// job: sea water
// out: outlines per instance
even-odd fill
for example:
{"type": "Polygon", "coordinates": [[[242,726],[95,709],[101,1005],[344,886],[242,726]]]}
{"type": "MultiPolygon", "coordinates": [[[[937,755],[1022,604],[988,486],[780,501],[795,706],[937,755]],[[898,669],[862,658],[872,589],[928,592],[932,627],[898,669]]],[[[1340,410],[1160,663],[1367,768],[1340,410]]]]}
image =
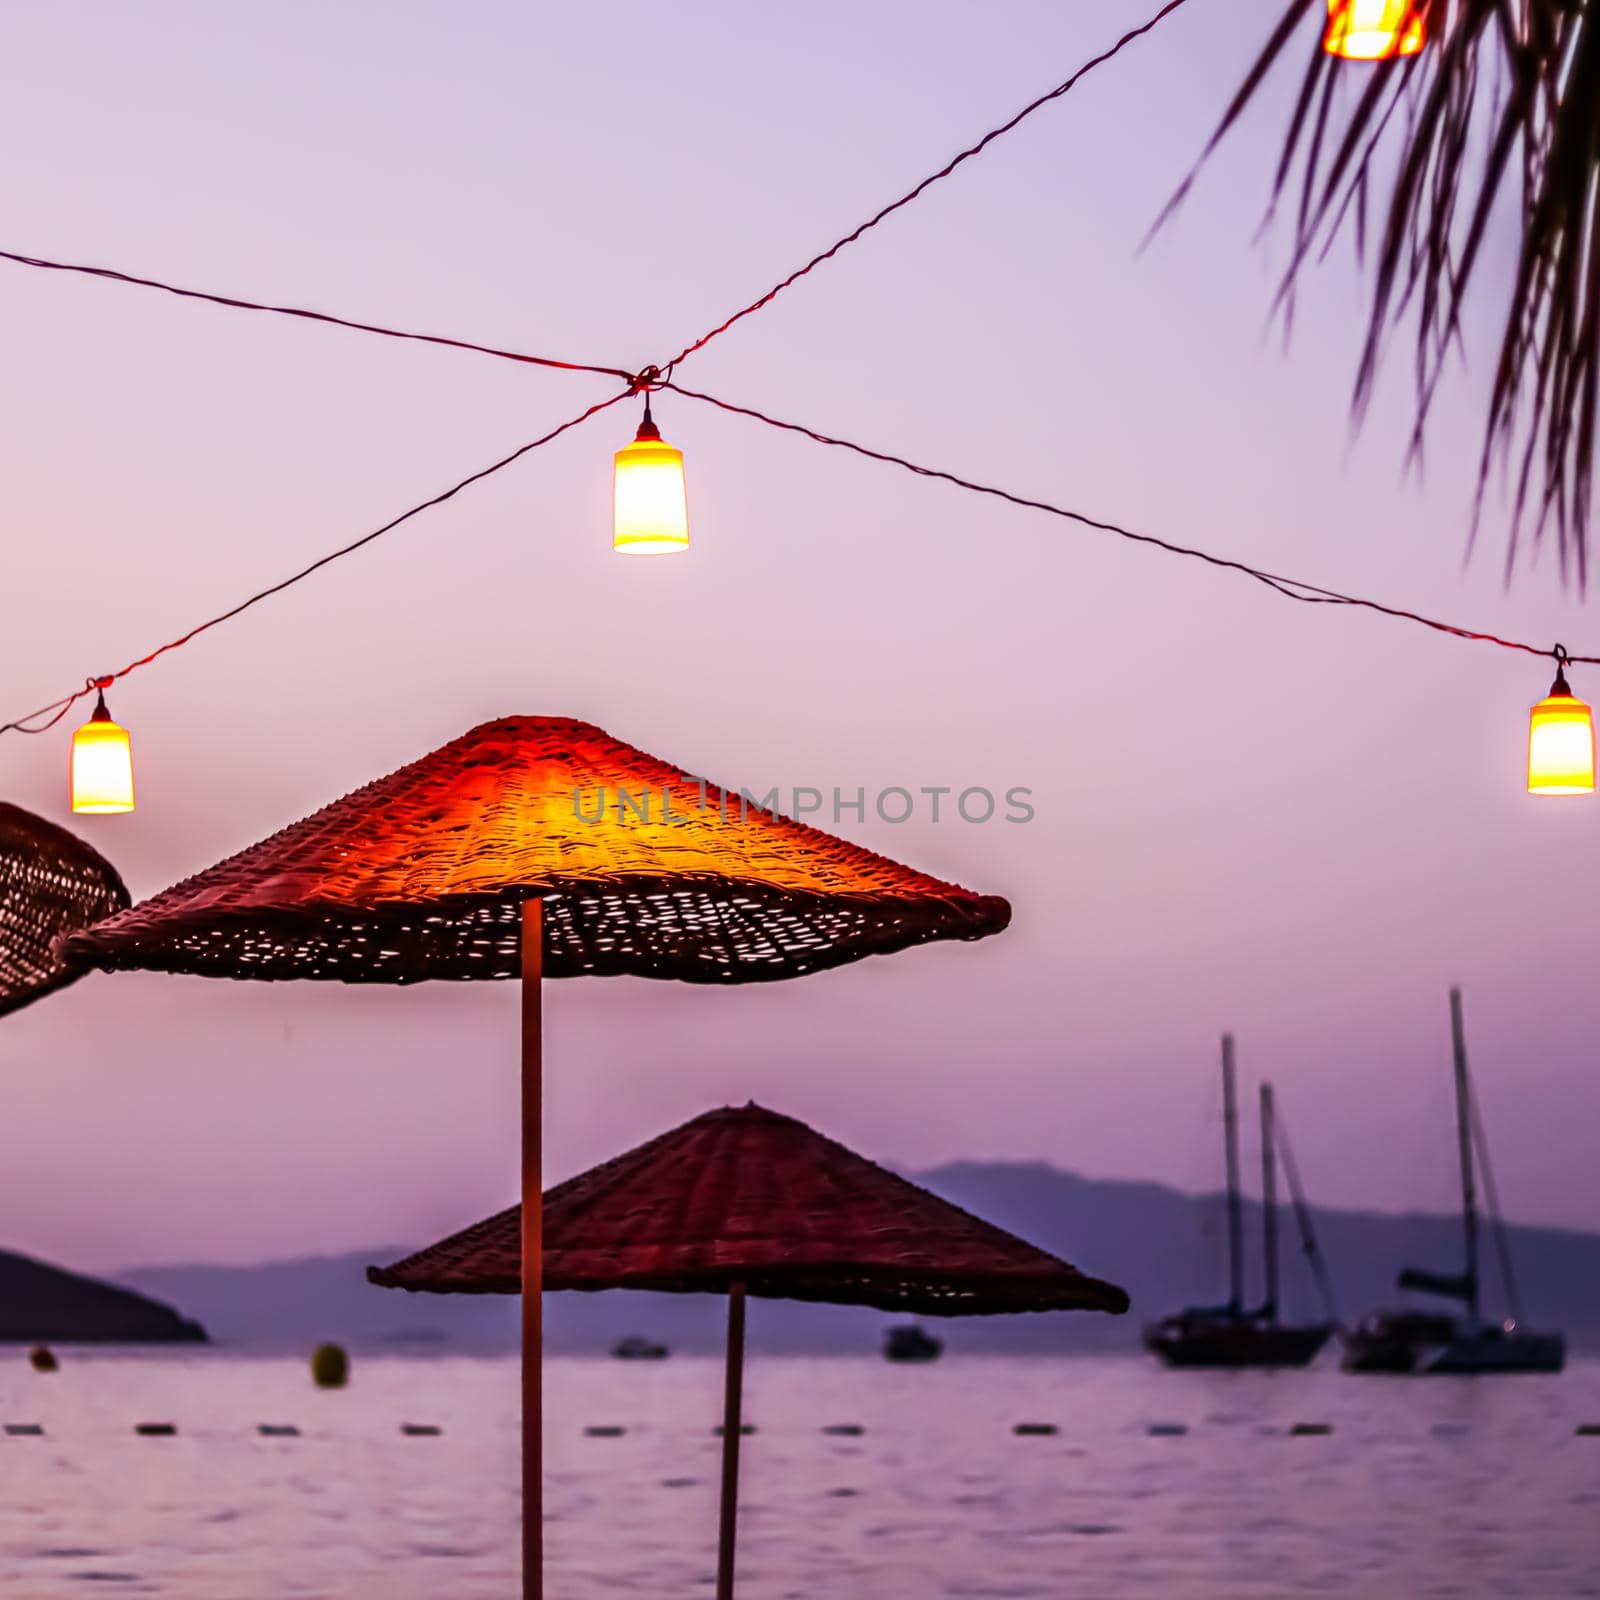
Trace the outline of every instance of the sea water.
{"type": "MultiPolygon", "coordinates": [[[[1427,1596],[1600,1597],[1600,1440],[1574,1431],[1600,1419],[1600,1364],[1577,1364],[1562,1376],[1473,1379],[1352,1378],[1322,1365],[1303,1373],[1173,1373],[1140,1358],[947,1359],[918,1368],[856,1358],[751,1358],[747,1377],[738,1592],[748,1600],[1025,1600],[1255,1600],[1308,1594],[1403,1600],[1427,1596]],[[1055,1433],[1016,1436],[1017,1423],[1053,1425],[1055,1433]]],[[[137,1357],[65,1351],[60,1373],[33,1374],[18,1351],[0,1354],[0,1423],[42,1425],[43,1435],[0,1435],[0,1594],[7,1600],[153,1594],[183,1600],[507,1600],[517,1592],[518,1369],[512,1359],[357,1357],[347,1390],[314,1390],[305,1363],[204,1352],[137,1357]],[[139,1423],[174,1423],[171,1437],[138,1436],[139,1423]],[[298,1427],[298,1437],[261,1437],[260,1424],[298,1427]]],[[[722,1370],[715,1360],[676,1357],[656,1364],[560,1358],[547,1364],[547,1593],[555,1600],[707,1595],[714,1570],[722,1370]]]]}

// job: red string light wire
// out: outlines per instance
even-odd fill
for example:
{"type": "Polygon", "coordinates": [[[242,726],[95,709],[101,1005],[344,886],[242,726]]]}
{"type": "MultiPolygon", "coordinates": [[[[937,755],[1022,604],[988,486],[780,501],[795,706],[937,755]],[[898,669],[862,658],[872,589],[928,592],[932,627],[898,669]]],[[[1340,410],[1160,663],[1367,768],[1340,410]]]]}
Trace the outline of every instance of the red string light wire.
{"type": "Polygon", "coordinates": [[[26,716],[0,725],[0,732],[43,732],[60,721],[74,703],[288,588],[500,470],[628,396],[662,388],[778,429],[968,491],[1069,520],[1083,526],[1248,577],[1300,603],[1349,606],[1412,623],[1444,635],[1562,661],[1600,665],[1600,656],[1571,656],[1560,646],[1547,648],[1461,627],[1416,612],[1324,588],[1003,489],[982,484],[691,389],[671,381],[675,367],[899,211],[1042,108],[1065,95],[1089,73],[1155,28],[1187,0],[1168,0],[1150,19],[1128,32],[1054,88],[1039,97],[753,301],[684,348],[663,370],[652,366],[635,373],[623,368],[565,361],[444,336],[411,332],[307,309],[270,304],[188,288],[110,268],[67,263],[0,249],[0,260],[41,269],[86,275],[230,308],[286,316],[387,337],[454,348],[523,364],[621,378],[628,387],[432,498],[132,662],[112,675],[87,680],[84,687],[26,716]]]}
{"type": "Polygon", "coordinates": [[[285,316],[401,340],[438,345],[495,357],[522,364],[567,371],[601,374],[631,381],[633,374],[622,368],[567,361],[505,349],[446,336],[406,331],[308,309],[259,302],[176,285],[106,267],[61,262],[0,249],[0,260],[40,269],[84,275],[234,309],[285,316]]]}
{"type": "Polygon", "coordinates": [[[1082,78],[1120,53],[1127,46],[1154,30],[1165,18],[1184,4],[1186,0],[1169,0],[1149,20],[1126,33],[1106,50],[1084,63],[1066,80],[1034,100],[1003,124],[987,132],[977,142],[958,153],[948,163],[787,276],[761,296],[685,347],[667,366],[667,372],[739,322],[770,304],[779,294],[848,247],[899,210],[917,200],[928,188],[952,175],[961,166],[1040,109],[1070,92],[1082,78]]]}
{"type": "Polygon", "coordinates": [[[59,722],[75,702],[147,665],[163,655],[185,645],[203,633],[234,618],[259,603],[295,585],[327,565],[366,546],[427,510],[440,506],[473,485],[493,475],[599,413],[636,392],[631,380],[629,388],[586,408],[583,412],[426,500],[418,503],[383,525],[326,554],[282,580],[256,593],[133,661],[115,673],[87,680],[84,687],[23,717],[0,725],[0,732],[42,733],[59,722]]]}
{"type": "Polygon", "coordinates": [[[1423,614],[1306,582],[1038,499],[982,483],[848,440],[665,380],[640,374],[626,389],[585,409],[580,414],[370,532],[333,551],[112,673],[86,680],[85,686],[23,717],[0,725],[0,732],[41,733],[59,723],[73,704],[288,588],[508,466],[600,412],[643,390],[663,389],[749,420],[973,493],[1074,522],[1079,525],[1253,579],[1286,598],[1308,604],[1349,606],[1411,623],[1447,636],[1565,662],[1600,665],[1600,656],[1570,654],[1561,646],[1545,647],[1455,625],[1423,614]]]}
{"type": "Polygon", "coordinates": [[[1461,627],[1412,611],[1330,589],[1262,569],[1194,547],[1186,546],[1058,505],[966,479],[948,471],[924,465],[703,393],[667,380],[660,385],[676,394],[790,433],[968,491],[1075,522],[1079,525],[1252,578],[1287,598],[1305,603],[1348,606],[1407,621],[1458,639],[1493,644],[1510,650],[1579,663],[1600,665],[1600,656],[1571,655],[1560,647],[1539,646],[1461,627]]]}
{"type": "MultiPolygon", "coordinates": [[[[261,302],[186,287],[108,267],[62,262],[18,252],[0,250],[0,260],[39,269],[83,275],[234,309],[286,316],[392,338],[438,345],[540,367],[613,376],[631,381],[635,374],[623,368],[568,361],[520,352],[452,337],[407,331],[308,309],[261,302]]],[[[1005,123],[989,131],[939,169],[775,285],[770,290],[683,349],[667,366],[668,371],[744,318],[764,308],[781,293],[910,203],[1043,107],[1070,92],[1081,79],[1151,31],[1187,0],[1168,0],[1155,15],[1078,68],[1069,78],[1028,104],[1005,123]]]]}

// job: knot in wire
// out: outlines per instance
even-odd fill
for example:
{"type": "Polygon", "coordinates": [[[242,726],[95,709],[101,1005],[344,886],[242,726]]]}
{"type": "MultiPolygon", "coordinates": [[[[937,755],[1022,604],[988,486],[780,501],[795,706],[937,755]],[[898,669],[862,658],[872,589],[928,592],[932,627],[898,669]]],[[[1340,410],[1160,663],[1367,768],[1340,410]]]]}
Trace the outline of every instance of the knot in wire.
{"type": "Polygon", "coordinates": [[[661,385],[663,380],[661,370],[658,366],[652,364],[643,368],[629,380],[630,386],[629,392],[633,394],[648,393],[661,385]]]}
{"type": "Polygon", "coordinates": [[[1553,646],[1552,654],[1559,667],[1564,668],[1571,660],[1571,656],[1564,645],[1558,643],[1553,646]]]}

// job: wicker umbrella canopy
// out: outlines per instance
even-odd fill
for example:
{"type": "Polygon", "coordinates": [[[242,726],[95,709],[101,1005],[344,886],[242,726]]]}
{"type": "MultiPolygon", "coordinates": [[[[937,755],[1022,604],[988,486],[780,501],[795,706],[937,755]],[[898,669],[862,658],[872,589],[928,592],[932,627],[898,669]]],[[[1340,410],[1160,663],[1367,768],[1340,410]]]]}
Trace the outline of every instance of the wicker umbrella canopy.
{"type": "MultiPolygon", "coordinates": [[[[139,968],[243,979],[306,979],[403,984],[432,979],[522,979],[522,1257],[532,1281],[540,1281],[542,977],[613,973],[721,984],[790,978],[937,939],[979,939],[1008,925],[1010,906],[912,870],[695,779],[579,720],[513,716],[489,723],[159,895],[60,942],[65,961],[110,969],[139,968]]],[[[542,1596],[540,1295],[523,1297],[523,1581],[526,1600],[542,1596]]]]}
{"type": "MultiPolygon", "coordinates": [[[[717,1600],[733,1600],[746,1295],[871,1306],[887,1310],[946,1316],[1082,1309],[1124,1313],[1128,1295],[867,1160],[798,1121],[753,1104],[709,1112],[557,1187],[545,1197],[543,1290],[639,1289],[728,1293],[728,1308],[717,1600]]],[[[439,1293],[518,1293],[523,1285],[520,1208],[510,1208],[367,1277],[380,1286],[439,1293]]]]}
{"type": "Polygon", "coordinates": [[[53,952],[55,940],[128,907],[130,896],[115,868],[92,847],[68,831],[15,805],[0,802],[0,1016],[13,1011],[73,981],[81,972],[53,952]]]}
{"type": "MultiPolygon", "coordinates": [[[[547,1192],[544,1203],[544,1290],[629,1289],[725,1292],[740,1282],[752,1296],[868,1306],[912,1314],[950,1316],[1079,1309],[1124,1312],[1128,1295],[873,1163],[797,1120],[754,1105],[711,1111],[547,1192]]],[[[387,1267],[370,1269],[369,1279],[382,1286],[443,1293],[520,1293],[520,1208],[514,1207],[387,1267]]]]}
{"type": "Polygon", "coordinates": [[[981,938],[1005,928],[1011,911],[1004,899],[975,895],[705,784],[579,720],[527,716],[492,721],[191,879],[65,942],[68,958],[107,968],[133,967],[244,978],[406,983],[427,979],[511,978],[520,975],[520,906],[531,897],[544,899],[544,975],[627,974],[713,983],[787,978],[933,940],[981,938]]]}

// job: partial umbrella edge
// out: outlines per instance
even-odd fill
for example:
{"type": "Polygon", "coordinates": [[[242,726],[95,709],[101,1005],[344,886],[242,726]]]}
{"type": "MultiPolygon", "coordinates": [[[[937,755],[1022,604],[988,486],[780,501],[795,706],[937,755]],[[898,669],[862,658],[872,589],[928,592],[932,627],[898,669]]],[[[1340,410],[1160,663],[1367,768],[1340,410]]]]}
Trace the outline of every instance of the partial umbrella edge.
{"type": "Polygon", "coordinates": [[[384,902],[358,908],[327,902],[155,911],[147,901],[55,941],[54,955],[75,972],[141,970],[263,981],[313,980],[390,984],[518,978],[521,974],[521,906],[530,897],[545,902],[544,976],[638,976],[713,985],[773,981],[819,972],[926,943],[982,940],[1006,929],[1013,911],[1007,899],[956,889],[945,895],[833,894],[780,890],[759,881],[679,874],[550,880],[541,892],[454,895],[421,902],[384,902]]]}
{"type": "Polygon", "coordinates": [[[0,1018],[72,985],[87,969],[59,955],[61,938],[129,908],[131,896],[118,870],[99,851],[69,830],[9,802],[0,802],[0,1018]]]}
{"type": "MultiPolygon", "coordinates": [[[[595,1281],[546,1270],[543,1285],[545,1292],[597,1293],[623,1289],[675,1294],[722,1293],[741,1283],[750,1297],[858,1306],[890,1312],[949,1317],[1080,1311],[1125,1315],[1131,1303],[1123,1288],[1083,1273],[1063,1262],[1061,1278],[1053,1282],[1041,1277],[1032,1282],[1002,1275],[940,1273],[925,1280],[879,1266],[853,1266],[847,1263],[818,1272],[801,1268],[727,1269],[680,1278],[671,1275],[626,1277],[595,1281]]],[[[464,1278],[448,1273],[422,1276],[402,1261],[386,1267],[368,1266],[365,1277],[374,1286],[427,1294],[520,1295],[521,1274],[496,1274],[464,1278]]]]}

